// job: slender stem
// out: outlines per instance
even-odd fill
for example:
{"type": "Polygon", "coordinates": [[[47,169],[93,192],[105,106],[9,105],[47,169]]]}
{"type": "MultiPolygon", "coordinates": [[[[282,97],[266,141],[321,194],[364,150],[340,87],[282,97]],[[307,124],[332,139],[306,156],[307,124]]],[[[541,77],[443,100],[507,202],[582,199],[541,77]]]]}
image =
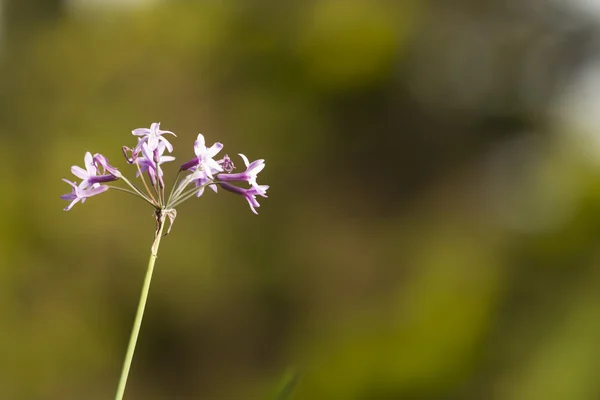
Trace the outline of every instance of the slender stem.
{"type": "Polygon", "coordinates": [[[112,189],[127,193],[134,195],[134,196],[142,198],[143,200],[147,202],[154,207],[155,207],[155,204],[154,204],[148,199],[144,196],[143,197],[141,196],[137,193],[133,191],[123,188],[115,186],[107,185],[110,189],[112,189]]]}
{"type": "Polygon", "coordinates": [[[174,192],[170,197],[169,201],[170,203],[174,203],[178,199],[185,188],[191,183],[193,174],[189,174],[181,181],[179,185],[174,192]]]}
{"type": "Polygon", "coordinates": [[[121,179],[130,187],[141,197],[145,199],[147,201],[154,206],[157,206],[157,204],[152,202],[148,196],[147,196],[142,192],[131,182],[125,177],[121,175],[121,179]]]}
{"type": "Polygon", "coordinates": [[[160,203],[155,199],[150,190],[146,182],[143,174],[140,167],[139,163],[139,159],[136,159],[136,162],[135,162],[140,176],[144,186],[146,190],[148,195],[155,203],[160,205],[160,203]]]}
{"type": "Polygon", "coordinates": [[[209,181],[201,186],[190,190],[184,193],[179,194],[173,201],[172,203],[168,204],[168,208],[174,208],[190,198],[196,194],[201,190],[209,185],[217,183],[213,181],[209,181]]]}
{"type": "Polygon", "coordinates": [[[178,182],[179,177],[182,171],[180,169],[177,174],[175,178],[175,180],[172,185],[168,200],[167,199],[167,204],[171,202],[171,197],[172,199],[173,194],[178,182]]]}
{"type": "Polygon", "coordinates": [[[142,321],[149,290],[154,267],[165,222],[164,215],[159,214],[157,222],[159,225],[154,241],[151,248],[151,253],[143,285],[139,303],[135,318],[133,327],[124,362],[122,372],[120,377],[115,400],[122,400],[126,385],[128,376],[135,350],[136,344],[142,321]]]}

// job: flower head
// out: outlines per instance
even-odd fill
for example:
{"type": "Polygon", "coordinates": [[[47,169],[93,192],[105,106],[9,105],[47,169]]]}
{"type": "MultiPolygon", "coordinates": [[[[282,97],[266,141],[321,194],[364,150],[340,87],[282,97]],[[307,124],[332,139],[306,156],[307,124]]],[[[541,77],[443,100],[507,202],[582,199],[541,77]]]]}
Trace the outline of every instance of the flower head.
{"type": "Polygon", "coordinates": [[[162,164],[176,159],[168,154],[173,151],[173,146],[165,137],[166,133],[175,136],[173,132],[160,130],[160,123],[152,123],[150,128],[139,128],[131,131],[137,138],[137,144],[133,147],[122,146],[123,153],[128,164],[134,164],[137,170],[135,175],[142,178],[144,188],[140,189],[134,184],[118,169],[111,165],[103,154],[86,152],[84,159],[84,167],[72,166],[71,171],[80,181],[74,182],[64,179],[72,188],[71,192],[60,197],[71,202],[65,210],[69,210],[78,202],[83,202],[88,198],[104,192],[110,188],[136,195],[155,208],[157,218],[169,211],[170,218],[175,219],[175,207],[194,196],[200,197],[207,186],[217,193],[219,184],[226,190],[244,197],[255,214],[259,205],[257,196],[267,197],[266,192],[269,186],[257,184],[257,176],[265,167],[265,159],[258,159],[252,162],[243,154],[239,154],[247,168],[242,172],[234,173],[235,165],[226,153],[220,160],[215,158],[223,148],[223,144],[215,142],[208,148],[203,134],[198,134],[193,147],[195,157],[181,166],[170,193],[166,192],[163,177],[162,164]],[[128,189],[116,186],[107,186],[103,183],[119,180],[130,187],[128,189]],[[241,182],[247,183],[250,188],[242,188],[237,185],[241,182]],[[145,178],[147,173],[152,185],[148,185],[145,178]],[[187,170],[186,176],[180,178],[180,174],[187,170]],[[192,183],[196,188],[186,189],[192,183]]]}

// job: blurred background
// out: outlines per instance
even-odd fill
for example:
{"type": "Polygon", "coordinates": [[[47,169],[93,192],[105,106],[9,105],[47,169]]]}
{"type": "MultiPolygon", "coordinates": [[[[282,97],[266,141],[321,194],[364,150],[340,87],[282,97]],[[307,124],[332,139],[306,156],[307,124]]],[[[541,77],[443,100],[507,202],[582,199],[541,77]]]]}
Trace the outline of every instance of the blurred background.
{"type": "Polygon", "coordinates": [[[273,399],[287,374],[297,382],[292,399],[356,400],[435,399],[577,400],[600,399],[600,51],[600,3],[595,1],[505,0],[319,0],[297,1],[0,0],[0,166],[2,173],[0,233],[0,399],[106,399],[114,396],[154,233],[152,209],[132,196],[112,191],[64,213],[60,195],[69,192],[70,166],[82,165],[85,151],[100,152],[131,176],[120,147],[136,144],[130,130],[158,122],[179,136],[173,139],[177,161],[166,167],[167,183],[193,154],[192,146],[198,132],[225,145],[224,153],[267,159],[259,183],[272,186],[256,217],[240,197],[210,192],[181,206],[173,231],[162,243],[126,395],[127,399],[273,399]]]}

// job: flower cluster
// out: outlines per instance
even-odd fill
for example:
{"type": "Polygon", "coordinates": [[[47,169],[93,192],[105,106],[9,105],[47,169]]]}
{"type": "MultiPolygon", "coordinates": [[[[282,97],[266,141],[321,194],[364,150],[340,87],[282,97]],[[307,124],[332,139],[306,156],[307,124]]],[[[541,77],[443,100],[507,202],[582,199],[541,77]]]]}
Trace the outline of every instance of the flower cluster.
{"type": "Polygon", "coordinates": [[[152,205],[157,211],[165,214],[174,219],[175,207],[194,196],[201,197],[206,186],[217,192],[218,185],[229,192],[239,195],[246,199],[252,211],[257,214],[256,208],[260,206],[256,198],[257,196],[266,197],[267,185],[258,185],[256,175],[266,167],[264,160],[260,159],[250,162],[244,154],[239,154],[247,169],[243,172],[233,173],[235,166],[231,159],[226,155],[216,161],[215,158],[224,146],[218,142],[207,148],[204,137],[199,133],[194,144],[195,157],[181,165],[169,195],[165,196],[165,186],[161,164],[176,160],[171,154],[174,148],[165,135],[177,136],[173,132],[161,130],[159,123],[153,123],[150,128],[139,128],[132,131],[133,135],[137,137],[137,144],[133,147],[124,146],[123,151],[127,163],[136,166],[136,177],[142,181],[143,189],[129,180],[116,168],[110,165],[107,158],[100,154],[86,153],[84,159],[85,169],[77,166],[71,167],[71,172],[82,181],[78,184],[66,179],[62,179],[71,186],[71,192],[60,197],[71,202],[64,210],[69,211],[79,201],[84,202],[87,198],[103,193],[110,189],[114,189],[134,194],[152,205]],[[130,189],[108,185],[107,183],[118,180],[123,181],[130,189]],[[238,185],[246,183],[248,187],[244,188],[238,185]],[[179,181],[182,173],[188,174],[179,181]],[[145,176],[150,180],[146,182],[145,176]]]}

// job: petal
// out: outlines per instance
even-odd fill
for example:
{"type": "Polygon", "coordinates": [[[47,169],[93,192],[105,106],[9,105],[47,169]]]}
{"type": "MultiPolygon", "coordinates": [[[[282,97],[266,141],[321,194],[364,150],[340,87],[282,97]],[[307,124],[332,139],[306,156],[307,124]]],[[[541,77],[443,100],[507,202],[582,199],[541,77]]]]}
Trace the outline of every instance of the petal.
{"type": "Polygon", "coordinates": [[[82,190],[81,193],[80,197],[83,198],[91,197],[100,194],[109,190],[109,186],[100,186],[98,187],[85,190],[82,190]]]}
{"type": "Polygon", "coordinates": [[[266,198],[266,192],[269,188],[269,186],[267,185],[256,185],[249,189],[249,191],[254,195],[259,195],[266,198]]]}
{"type": "Polygon", "coordinates": [[[142,153],[145,161],[153,164],[153,156],[152,152],[151,147],[148,143],[143,143],[141,147],[142,153]]]}
{"type": "Polygon", "coordinates": [[[89,174],[92,175],[96,173],[96,169],[93,163],[93,158],[90,152],[86,152],[86,153],[84,157],[84,164],[89,174]]]}
{"type": "Polygon", "coordinates": [[[223,146],[224,145],[219,142],[216,142],[209,148],[206,155],[211,158],[215,156],[217,154],[222,150],[223,146]]]}
{"type": "Polygon", "coordinates": [[[248,158],[244,155],[245,154],[239,153],[239,155],[243,160],[247,168],[249,166],[249,162],[248,158]]]}
{"type": "Polygon", "coordinates": [[[265,164],[263,159],[253,161],[250,165],[247,165],[247,172],[253,174],[251,175],[256,175],[265,168],[265,164]]]}
{"type": "Polygon", "coordinates": [[[170,162],[175,160],[175,157],[171,156],[163,156],[162,158],[161,156],[159,163],[170,162]]]}
{"type": "Polygon", "coordinates": [[[88,178],[89,176],[88,172],[82,168],[78,166],[72,166],[71,169],[72,174],[79,178],[84,180],[88,178]]]}
{"type": "Polygon", "coordinates": [[[194,144],[194,148],[196,152],[197,155],[199,155],[198,152],[204,153],[206,151],[205,140],[203,135],[199,133],[196,140],[194,144]]]}
{"type": "Polygon", "coordinates": [[[158,137],[154,136],[150,136],[147,141],[148,146],[150,147],[151,151],[153,151],[158,148],[159,141],[158,137]]]}
{"type": "Polygon", "coordinates": [[[70,185],[74,188],[78,187],[77,186],[75,183],[63,178],[62,180],[70,185]]]}
{"type": "Polygon", "coordinates": [[[151,130],[147,128],[137,128],[132,131],[132,134],[136,136],[142,136],[149,135],[151,132],[151,130]]]}
{"type": "Polygon", "coordinates": [[[78,198],[74,199],[65,209],[64,207],[64,211],[68,211],[80,200],[78,198]]]}
{"type": "Polygon", "coordinates": [[[165,145],[169,152],[171,152],[173,151],[173,147],[172,145],[167,139],[163,137],[159,137],[158,139],[165,145]]]}
{"type": "Polygon", "coordinates": [[[255,199],[251,199],[250,197],[246,197],[246,199],[248,202],[251,209],[254,214],[258,215],[258,213],[255,208],[256,207],[260,207],[260,206],[256,201],[255,199]]]}
{"type": "Polygon", "coordinates": [[[222,166],[217,163],[214,159],[209,159],[205,161],[205,166],[207,166],[211,169],[211,173],[213,169],[214,170],[221,172],[223,171],[223,170],[222,166]]]}

